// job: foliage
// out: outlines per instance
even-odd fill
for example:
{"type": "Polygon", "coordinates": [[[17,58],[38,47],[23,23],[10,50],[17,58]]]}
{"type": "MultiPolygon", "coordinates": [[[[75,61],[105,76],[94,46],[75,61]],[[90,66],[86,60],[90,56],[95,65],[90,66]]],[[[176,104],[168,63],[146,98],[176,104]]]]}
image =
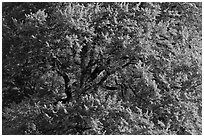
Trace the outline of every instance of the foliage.
{"type": "Polygon", "coordinates": [[[202,134],[202,120],[201,57],[201,36],[202,32],[201,13],[201,3],[46,3],[42,5],[35,3],[3,3],[3,34],[2,44],[3,56],[3,134],[126,134],[156,135],[161,134],[202,134]],[[59,101],[62,97],[67,99],[65,103],[59,101]],[[16,5],[9,11],[12,5],[16,5]]]}

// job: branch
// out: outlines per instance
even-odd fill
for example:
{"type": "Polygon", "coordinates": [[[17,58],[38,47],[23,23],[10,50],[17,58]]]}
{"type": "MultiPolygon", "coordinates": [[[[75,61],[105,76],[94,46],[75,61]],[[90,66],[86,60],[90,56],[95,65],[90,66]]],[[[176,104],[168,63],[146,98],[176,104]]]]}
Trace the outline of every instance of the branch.
{"type": "MultiPolygon", "coordinates": [[[[102,84],[107,80],[109,76],[122,69],[126,67],[131,64],[133,64],[135,63],[130,61],[126,63],[122,65],[122,66],[115,69],[111,71],[109,71],[106,69],[104,69],[106,73],[101,79],[98,83],[95,83],[93,82],[88,85],[88,87],[84,87],[81,91],[81,92],[78,97],[82,96],[81,95],[86,93],[86,91],[90,90],[92,88],[96,88],[98,86],[104,85],[102,84]]],[[[119,88],[114,87],[110,87],[106,86],[105,87],[110,89],[111,90],[115,90],[119,88]]]]}
{"type": "Polygon", "coordinates": [[[106,86],[108,85],[102,87],[108,90],[118,90],[120,88],[116,87],[106,86]]]}

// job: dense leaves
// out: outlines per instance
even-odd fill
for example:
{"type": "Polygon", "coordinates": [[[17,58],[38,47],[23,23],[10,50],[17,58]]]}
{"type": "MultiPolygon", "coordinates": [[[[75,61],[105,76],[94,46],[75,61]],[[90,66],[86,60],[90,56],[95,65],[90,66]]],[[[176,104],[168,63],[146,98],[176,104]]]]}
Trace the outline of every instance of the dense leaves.
{"type": "Polygon", "coordinates": [[[202,114],[201,63],[202,7],[200,3],[105,3],[3,3],[2,23],[3,79],[3,134],[119,134],[140,134],[144,135],[173,134],[202,134],[202,114]]]}

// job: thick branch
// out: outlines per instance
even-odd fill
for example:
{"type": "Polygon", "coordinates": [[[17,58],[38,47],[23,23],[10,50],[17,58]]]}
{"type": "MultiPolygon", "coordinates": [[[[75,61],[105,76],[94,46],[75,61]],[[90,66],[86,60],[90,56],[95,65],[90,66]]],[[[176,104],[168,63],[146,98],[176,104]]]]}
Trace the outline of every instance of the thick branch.
{"type": "Polygon", "coordinates": [[[107,86],[108,85],[102,87],[108,90],[118,90],[119,88],[120,87],[115,87],[107,86]]]}
{"type": "Polygon", "coordinates": [[[96,88],[98,86],[104,85],[103,84],[108,78],[111,74],[113,74],[121,69],[125,68],[126,67],[131,64],[133,63],[130,61],[122,65],[122,67],[119,67],[115,69],[110,72],[107,70],[106,69],[106,73],[101,79],[98,83],[92,83],[87,87],[86,87],[83,89],[82,90],[80,94],[80,95],[86,93],[86,91],[90,90],[92,88],[96,88]]]}
{"type": "Polygon", "coordinates": [[[65,102],[69,102],[72,97],[71,88],[69,85],[70,80],[67,73],[62,70],[61,71],[59,70],[61,67],[61,65],[63,65],[59,60],[58,58],[55,58],[56,62],[57,60],[56,64],[55,69],[58,74],[63,77],[65,86],[65,91],[64,91],[67,97],[64,99],[59,100],[56,102],[62,101],[64,103],[65,102]]]}
{"type": "Polygon", "coordinates": [[[134,64],[130,61],[122,65],[122,67],[119,67],[114,70],[113,70],[110,72],[106,71],[106,75],[104,75],[104,76],[97,85],[102,85],[104,81],[106,81],[108,77],[112,74],[113,74],[121,69],[125,68],[126,67],[131,64],[134,64]]]}
{"type": "Polygon", "coordinates": [[[85,64],[86,61],[88,49],[88,46],[85,42],[85,45],[84,45],[80,54],[81,62],[80,66],[81,70],[80,85],[81,88],[84,82],[84,80],[86,73],[86,62],[85,64]]]}

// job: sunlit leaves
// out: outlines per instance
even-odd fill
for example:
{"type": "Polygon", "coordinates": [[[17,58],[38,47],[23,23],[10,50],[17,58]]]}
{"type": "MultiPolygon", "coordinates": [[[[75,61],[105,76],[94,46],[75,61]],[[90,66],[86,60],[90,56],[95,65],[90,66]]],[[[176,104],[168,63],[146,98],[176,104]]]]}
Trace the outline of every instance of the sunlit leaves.
{"type": "Polygon", "coordinates": [[[10,130],[22,130],[14,133],[29,134],[182,134],[184,129],[193,134],[200,134],[201,104],[201,40],[201,8],[198,3],[130,3],[122,2],[111,3],[98,2],[94,3],[51,3],[52,6],[37,10],[34,12],[25,13],[24,19],[20,19],[13,15],[10,21],[7,13],[12,15],[16,13],[4,12],[3,19],[3,88],[4,100],[8,98],[13,101],[11,93],[22,94],[18,97],[20,104],[10,104],[11,108],[5,108],[4,118],[6,118],[6,123],[4,129],[10,126],[9,121],[14,125],[10,130]],[[64,98],[64,88],[69,85],[74,99],[67,104],[60,102],[56,105],[52,103],[59,98],[64,98]],[[70,79],[66,84],[63,79],[64,74],[70,79]],[[27,96],[28,92],[30,99],[25,101],[22,97],[27,96]]]}

